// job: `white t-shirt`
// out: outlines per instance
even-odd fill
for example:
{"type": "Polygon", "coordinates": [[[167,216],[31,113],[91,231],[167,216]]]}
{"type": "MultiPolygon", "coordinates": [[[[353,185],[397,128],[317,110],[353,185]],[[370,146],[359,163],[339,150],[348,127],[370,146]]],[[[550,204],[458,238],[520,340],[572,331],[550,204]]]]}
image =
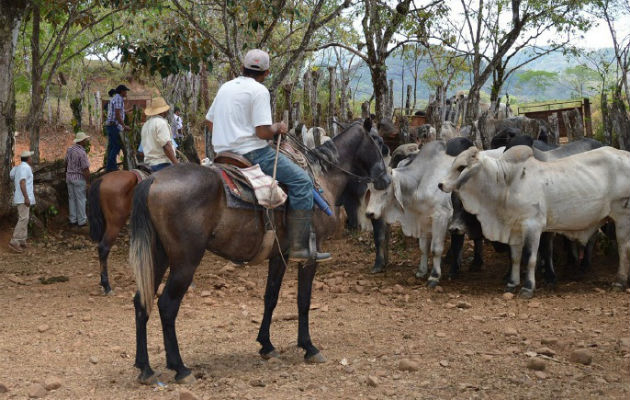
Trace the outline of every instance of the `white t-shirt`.
{"type": "Polygon", "coordinates": [[[270,94],[266,87],[252,78],[240,76],[222,85],[219,90],[206,116],[207,121],[213,122],[212,143],[216,152],[230,151],[241,155],[264,147],[268,145],[266,141],[256,136],[255,131],[256,126],[272,125],[270,94]]]}
{"type": "Polygon", "coordinates": [[[182,136],[178,131],[183,128],[183,122],[181,116],[174,114],[173,119],[172,130],[172,134],[173,138],[177,138],[182,136]]]}
{"type": "Polygon", "coordinates": [[[25,180],[25,184],[28,197],[32,206],[35,204],[35,201],[33,189],[33,175],[32,170],[28,163],[22,161],[20,164],[12,168],[10,172],[10,178],[13,180],[15,189],[14,193],[13,202],[16,205],[25,203],[25,199],[21,190],[20,183],[21,180],[25,180]]]}
{"type": "Polygon", "coordinates": [[[152,116],[144,124],[141,131],[141,145],[144,155],[144,162],[151,166],[171,162],[165,154],[163,147],[168,143],[172,141],[170,127],[166,119],[160,116],[152,116]]]}

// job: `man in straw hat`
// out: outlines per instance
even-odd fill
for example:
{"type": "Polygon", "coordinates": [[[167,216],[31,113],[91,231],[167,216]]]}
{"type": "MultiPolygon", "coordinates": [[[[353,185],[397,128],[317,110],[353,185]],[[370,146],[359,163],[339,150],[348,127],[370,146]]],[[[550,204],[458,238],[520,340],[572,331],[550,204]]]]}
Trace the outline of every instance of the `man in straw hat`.
{"type": "Polygon", "coordinates": [[[74,144],[68,148],[65,159],[66,169],[66,181],[68,190],[69,206],[69,223],[81,227],[87,225],[86,206],[86,189],[89,182],[90,174],[89,168],[90,166],[86,151],[89,145],[89,136],[82,132],[77,132],[74,140],[74,144]]]}
{"type": "Polygon", "coordinates": [[[13,180],[15,189],[13,199],[13,204],[17,205],[18,213],[18,221],[15,227],[11,241],[9,243],[9,248],[21,254],[26,246],[26,241],[28,233],[28,226],[30,206],[35,204],[33,188],[33,175],[32,170],[29,164],[31,161],[32,151],[25,151],[20,154],[21,159],[21,163],[10,170],[10,178],[13,180]]]}
{"type": "Polygon", "coordinates": [[[313,185],[309,176],[306,172],[282,154],[278,154],[267,142],[277,134],[287,134],[287,125],[283,122],[272,123],[272,117],[269,91],[261,84],[269,74],[270,63],[268,54],[264,51],[256,49],[248,51],[244,58],[242,75],[222,85],[219,90],[206,116],[209,128],[212,132],[212,144],[217,152],[229,151],[242,155],[254,164],[258,164],[263,172],[269,175],[273,175],[274,163],[277,156],[277,180],[288,187],[288,231],[290,242],[290,258],[304,261],[314,256],[319,262],[331,259],[330,253],[310,254],[309,241],[313,211],[313,185]]]}
{"type": "Polygon", "coordinates": [[[178,162],[176,158],[171,136],[171,129],[165,117],[170,107],[162,97],[153,98],[150,106],[145,109],[145,114],[149,117],[142,127],[141,134],[141,145],[144,155],[144,162],[150,166],[151,170],[155,172],[178,162]]]}

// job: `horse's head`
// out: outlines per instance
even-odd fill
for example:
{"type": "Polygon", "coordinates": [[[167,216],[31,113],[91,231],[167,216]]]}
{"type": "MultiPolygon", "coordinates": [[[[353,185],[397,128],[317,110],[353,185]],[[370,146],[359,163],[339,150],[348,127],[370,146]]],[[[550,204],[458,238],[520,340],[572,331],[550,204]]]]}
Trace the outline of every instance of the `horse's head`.
{"type": "Polygon", "coordinates": [[[361,139],[355,153],[355,161],[353,164],[355,171],[360,175],[367,175],[373,183],[376,189],[382,190],[388,187],[391,182],[391,177],[387,169],[387,164],[384,159],[389,157],[389,149],[385,144],[380,136],[371,134],[362,127],[358,126],[356,127],[361,130],[361,139]]]}

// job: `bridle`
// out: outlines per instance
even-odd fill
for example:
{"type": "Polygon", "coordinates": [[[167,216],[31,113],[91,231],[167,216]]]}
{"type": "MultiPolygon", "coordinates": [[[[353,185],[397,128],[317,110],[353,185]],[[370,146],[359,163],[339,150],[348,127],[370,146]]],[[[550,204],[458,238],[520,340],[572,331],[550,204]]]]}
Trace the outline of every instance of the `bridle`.
{"type": "MultiPolygon", "coordinates": [[[[336,164],[320,156],[302,143],[300,141],[295,135],[288,133],[286,134],[291,140],[292,144],[295,144],[300,150],[313,156],[334,168],[358,181],[360,183],[372,183],[380,179],[387,174],[387,169],[380,146],[376,143],[370,134],[362,126],[361,128],[364,133],[376,148],[383,166],[383,170],[376,178],[360,176],[352,172],[347,170],[336,164]]],[[[341,135],[356,125],[360,124],[360,121],[354,121],[354,122],[345,127],[337,136],[341,135]]]]}

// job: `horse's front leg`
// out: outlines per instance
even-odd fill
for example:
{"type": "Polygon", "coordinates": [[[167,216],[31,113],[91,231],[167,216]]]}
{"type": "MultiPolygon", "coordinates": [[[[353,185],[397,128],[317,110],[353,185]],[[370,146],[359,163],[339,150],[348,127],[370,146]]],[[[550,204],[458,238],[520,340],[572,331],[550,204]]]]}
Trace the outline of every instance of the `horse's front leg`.
{"type": "Polygon", "coordinates": [[[262,346],[259,352],[263,359],[268,359],[279,356],[270,340],[270,328],[273,312],[277,304],[279,293],[286,268],[285,262],[280,254],[269,259],[268,275],[267,280],[266,289],[264,297],[264,312],[258,335],[257,340],[262,346]]]}
{"type": "Polygon", "coordinates": [[[298,266],[298,292],[297,296],[298,310],[298,338],[297,345],[305,350],[305,361],[309,363],[322,363],[327,360],[313,344],[310,337],[309,328],[309,314],[312,290],[312,284],[317,265],[316,261],[309,261],[303,264],[301,262],[298,266]]]}

